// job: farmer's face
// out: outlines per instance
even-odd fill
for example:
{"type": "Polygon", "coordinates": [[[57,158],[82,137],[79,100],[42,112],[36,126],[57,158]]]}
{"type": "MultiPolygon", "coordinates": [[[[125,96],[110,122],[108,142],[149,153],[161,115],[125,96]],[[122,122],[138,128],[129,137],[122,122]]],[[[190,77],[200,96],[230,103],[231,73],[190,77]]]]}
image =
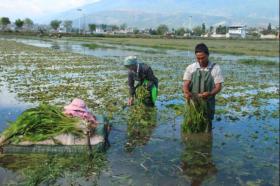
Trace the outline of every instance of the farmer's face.
{"type": "Polygon", "coordinates": [[[136,65],[131,65],[127,68],[130,70],[134,72],[136,72],[136,65]]]}
{"type": "Polygon", "coordinates": [[[201,67],[207,67],[208,63],[208,55],[206,53],[202,52],[197,52],[196,54],[196,58],[201,67]]]}

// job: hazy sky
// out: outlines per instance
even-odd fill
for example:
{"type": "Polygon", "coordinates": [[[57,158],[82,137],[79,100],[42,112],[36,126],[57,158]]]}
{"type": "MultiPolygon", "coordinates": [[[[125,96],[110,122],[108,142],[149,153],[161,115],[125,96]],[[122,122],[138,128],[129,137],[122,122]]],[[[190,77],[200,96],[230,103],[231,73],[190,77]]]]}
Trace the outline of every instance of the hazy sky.
{"type": "MultiPolygon", "coordinates": [[[[190,7],[194,7],[194,11],[199,11],[200,9],[196,7],[201,7],[204,12],[213,15],[223,15],[227,17],[228,13],[230,16],[234,15],[238,15],[242,17],[271,18],[269,19],[279,20],[279,0],[202,0],[198,1],[194,0],[146,0],[147,3],[152,3],[156,10],[159,2],[169,2],[164,4],[166,4],[174,2],[176,6],[176,4],[182,2],[187,2],[192,3],[190,7]],[[205,9],[205,5],[209,9],[205,9]]],[[[72,15],[79,12],[74,10],[85,5],[104,0],[0,0],[0,17],[9,17],[12,22],[19,18],[22,19],[27,18],[31,18],[35,23],[41,22],[48,18],[52,17],[53,15],[57,15],[68,10],[74,11],[72,15]]],[[[119,5],[123,3],[128,6],[129,8],[130,4],[126,2],[135,2],[131,3],[137,6],[143,4],[141,0],[108,0],[106,4],[101,8],[105,9],[110,5],[114,4],[119,5]]],[[[145,2],[143,8],[142,6],[142,10],[147,10],[145,2]]],[[[160,8],[165,5],[161,5],[160,8]]]]}
{"type": "Polygon", "coordinates": [[[87,4],[99,1],[100,0],[0,0],[0,17],[8,17],[13,21],[18,18],[22,19],[27,18],[27,17],[32,19],[33,20],[37,20],[41,17],[48,15],[57,13],[74,8],[87,4]]]}

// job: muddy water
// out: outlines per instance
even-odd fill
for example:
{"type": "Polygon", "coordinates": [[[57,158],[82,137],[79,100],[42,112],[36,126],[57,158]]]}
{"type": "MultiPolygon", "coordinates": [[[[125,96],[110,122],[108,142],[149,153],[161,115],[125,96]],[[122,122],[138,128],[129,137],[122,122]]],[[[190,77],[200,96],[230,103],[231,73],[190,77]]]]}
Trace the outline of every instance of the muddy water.
{"type": "MultiPolygon", "coordinates": [[[[272,118],[272,112],[279,110],[279,99],[267,94],[279,92],[278,80],[279,72],[273,67],[264,68],[259,66],[249,67],[245,65],[232,64],[240,57],[217,54],[213,55],[213,59],[221,65],[226,81],[225,88],[219,96],[227,98],[229,103],[218,105],[217,109],[223,111],[223,115],[217,113],[213,125],[213,132],[209,135],[182,135],[180,127],[184,117],[178,114],[169,106],[176,105],[183,105],[184,101],[180,91],[181,83],[174,80],[180,80],[185,67],[189,60],[193,60],[192,52],[170,51],[160,51],[154,54],[136,51],[128,50],[124,48],[90,50],[81,46],[80,43],[72,43],[60,42],[56,43],[30,40],[24,40],[23,42],[42,47],[50,47],[56,50],[63,50],[112,59],[119,63],[127,55],[140,55],[141,59],[151,65],[160,78],[160,87],[162,87],[162,93],[159,97],[156,109],[141,117],[145,120],[136,125],[132,114],[133,108],[126,108],[112,118],[113,128],[110,136],[111,146],[106,153],[107,167],[101,170],[100,176],[89,176],[76,177],[74,173],[64,173],[53,183],[58,185],[67,184],[93,185],[93,183],[100,185],[278,185],[279,181],[279,114],[272,118]],[[232,96],[239,97],[244,96],[247,105],[242,106],[243,102],[230,99],[232,96]],[[254,97],[261,92],[265,92],[263,96],[254,97]],[[261,73],[265,76],[257,76],[261,73]],[[253,102],[257,106],[252,106],[253,102]],[[243,111],[248,111],[245,115],[243,111]]],[[[27,100],[23,101],[7,84],[2,82],[0,96],[0,130],[5,129],[8,120],[13,120],[24,110],[39,103],[27,100]]],[[[19,171],[25,166],[20,164],[21,158],[7,155],[0,158],[0,184],[9,183],[17,183],[23,179],[19,171]]],[[[32,164],[32,160],[24,160],[26,163],[32,164]]],[[[76,72],[86,78],[87,74],[76,72]]],[[[6,73],[2,69],[1,73],[6,77],[6,73]]],[[[251,56],[242,56],[242,58],[251,58],[251,56]]],[[[277,61],[276,57],[268,59],[277,61]]]]}

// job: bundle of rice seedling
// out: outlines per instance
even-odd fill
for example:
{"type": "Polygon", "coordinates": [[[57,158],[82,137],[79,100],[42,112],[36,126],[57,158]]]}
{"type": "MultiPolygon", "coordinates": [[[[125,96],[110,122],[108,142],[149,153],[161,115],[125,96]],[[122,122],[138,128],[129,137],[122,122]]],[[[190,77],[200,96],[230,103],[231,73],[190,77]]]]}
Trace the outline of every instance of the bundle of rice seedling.
{"type": "Polygon", "coordinates": [[[207,127],[209,124],[209,120],[207,116],[207,111],[208,113],[207,106],[207,101],[206,101],[201,98],[195,98],[186,102],[185,108],[184,119],[182,127],[183,132],[186,133],[193,133],[206,132],[207,127]]]}
{"type": "Polygon", "coordinates": [[[53,106],[43,104],[35,108],[31,108],[25,111],[18,117],[16,121],[9,123],[9,127],[3,131],[2,135],[4,139],[1,143],[12,143],[16,144],[23,141],[27,141],[36,142],[51,139],[56,136],[60,134],[66,134],[64,133],[72,134],[80,138],[83,134],[83,131],[78,127],[81,119],[68,117],[63,114],[60,108],[53,106]]]}
{"type": "Polygon", "coordinates": [[[150,99],[150,93],[147,89],[145,85],[140,85],[138,88],[137,86],[136,93],[137,102],[142,103],[143,103],[148,99],[150,99]]]}

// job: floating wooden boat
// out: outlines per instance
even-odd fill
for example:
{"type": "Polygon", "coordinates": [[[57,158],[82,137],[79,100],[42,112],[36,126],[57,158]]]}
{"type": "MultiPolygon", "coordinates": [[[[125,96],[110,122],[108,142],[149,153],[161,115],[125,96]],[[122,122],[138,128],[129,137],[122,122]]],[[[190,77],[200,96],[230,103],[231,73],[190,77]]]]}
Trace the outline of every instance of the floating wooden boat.
{"type": "MultiPolygon", "coordinates": [[[[1,153],[6,153],[4,154],[11,153],[81,153],[89,150],[96,149],[103,149],[109,146],[109,142],[108,138],[110,130],[110,126],[108,121],[105,117],[101,116],[96,116],[99,124],[90,134],[85,132],[84,136],[78,138],[78,137],[71,134],[62,134],[55,137],[54,138],[36,142],[27,141],[23,141],[17,144],[9,143],[10,142],[5,143],[1,148],[1,153]]],[[[4,139],[0,137],[0,144],[4,139]]]]}

